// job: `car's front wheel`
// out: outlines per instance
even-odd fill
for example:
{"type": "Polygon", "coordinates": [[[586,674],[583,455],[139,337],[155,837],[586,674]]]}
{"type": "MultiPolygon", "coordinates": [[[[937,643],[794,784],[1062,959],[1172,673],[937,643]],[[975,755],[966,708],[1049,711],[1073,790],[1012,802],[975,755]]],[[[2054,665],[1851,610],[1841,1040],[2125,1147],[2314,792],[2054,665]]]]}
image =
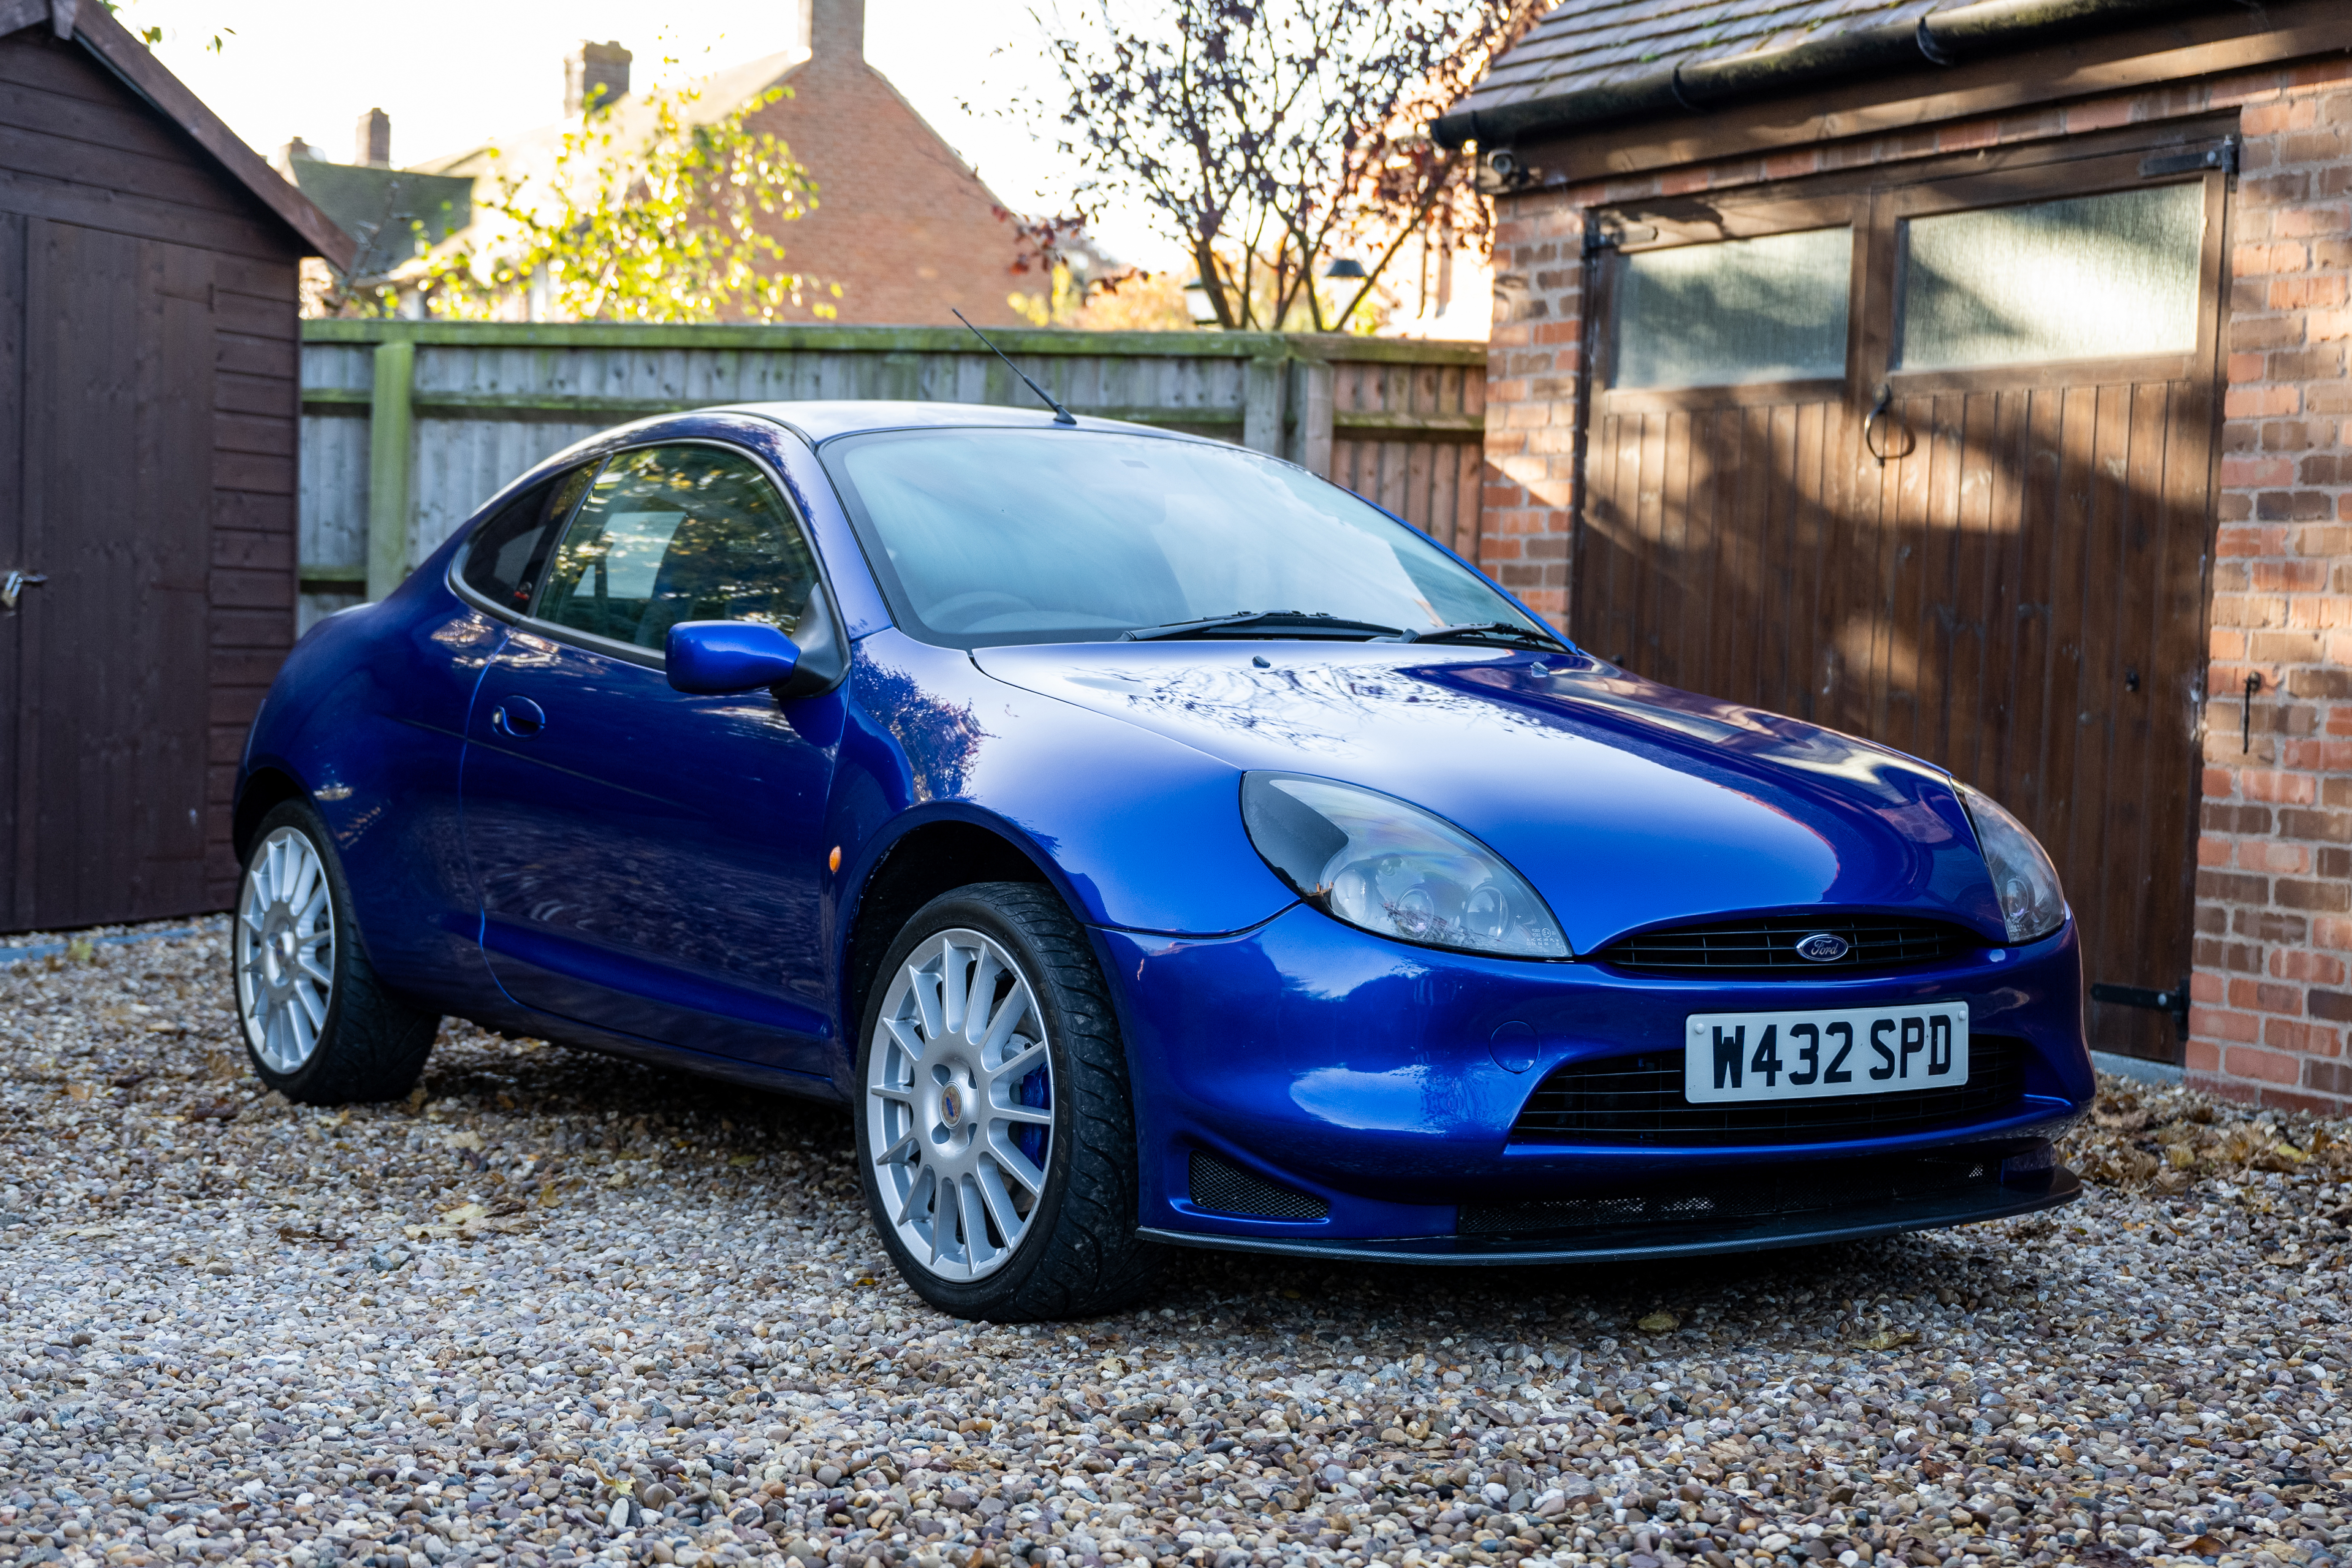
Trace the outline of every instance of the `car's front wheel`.
{"type": "Polygon", "coordinates": [[[1127,1302],[1149,1287],[1160,1250],[1138,1239],[1137,1144],[1125,1058],[1110,1002],[1083,932],[1050,890],[1024,883],[984,883],[951,892],[920,909],[896,940],[866,1004],[857,1067],[862,1093],[856,1129],[860,1172],[873,1219],[903,1277],[932,1305],[958,1316],[1011,1322],[1087,1315],[1127,1302]]]}
{"type": "Polygon", "coordinates": [[[321,821],[305,802],[289,800],[273,809],[256,831],[236,895],[232,951],[238,1015],[246,1044],[261,1079],[296,1102],[317,1104],[382,1101],[404,1097],[418,1081],[439,1020],[384,988],[362,948],[352,916],[349,890],[321,821]]]}

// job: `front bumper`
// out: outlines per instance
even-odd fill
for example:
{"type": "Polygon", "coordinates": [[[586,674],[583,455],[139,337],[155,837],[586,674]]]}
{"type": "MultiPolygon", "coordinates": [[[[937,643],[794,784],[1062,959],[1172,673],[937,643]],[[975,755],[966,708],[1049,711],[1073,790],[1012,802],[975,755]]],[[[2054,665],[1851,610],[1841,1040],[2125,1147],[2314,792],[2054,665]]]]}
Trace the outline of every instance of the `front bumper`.
{"type": "Polygon", "coordinates": [[[1698,1223],[1598,1227],[1556,1237],[1455,1236],[1352,1239],[1231,1236],[1142,1227],[1139,1236],[1164,1244],[1339,1260],[1465,1266],[1505,1266],[1655,1260],[1788,1249],[1963,1225],[2026,1214],[2071,1203],[2083,1193],[2074,1173],[2058,1166],[2040,1181],[2023,1185],[1998,1183],[1915,1202],[1890,1201],[1736,1224],[1698,1223]]]}
{"type": "Polygon", "coordinates": [[[1995,1195],[1906,1199],[1749,1220],[1674,1238],[1650,1223],[1620,1236],[1502,1238],[1468,1234],[1465,1207],[1714,1181],[1738,1172],[1851,1158],[1916,1159],[1965,1146],[1996,1164],[2042,1148],[2086,1111],[2095,1088],[2081,1030],[2080,958],[2073,927],[2022,948],[1983,947],[1937,966],[1832,979],[1664,979],[1601,965],[1484,959],[1388,942],[1298,905],[1242,936],[1201,940],[1097,931],[1129,1047],[1142,1162],[1139,1225],[1155,1239],[1321,1255],[1496,1262],[1728,1250],[1962,1223],[2069,1200],[2072,1176],[2053,1176],[2060,1197],[2010,1184],[1995,1195]],[[2021,1092],[2006,1103],[1953,1122],[1870,1136],[1693,1146],[1513,1137],[1514,1124],[1538,1085],[1561,1066],[1680,1048],[1691,1012],[1871,1007],[1953,999],[1969,1002],[1972,1032],[2015,1041],[2022,1057],[2021,1092]],[[1201,1157],[1308,1200],[1277,1214],[1222,1212],[1192,1199],[1201,1157]]]}

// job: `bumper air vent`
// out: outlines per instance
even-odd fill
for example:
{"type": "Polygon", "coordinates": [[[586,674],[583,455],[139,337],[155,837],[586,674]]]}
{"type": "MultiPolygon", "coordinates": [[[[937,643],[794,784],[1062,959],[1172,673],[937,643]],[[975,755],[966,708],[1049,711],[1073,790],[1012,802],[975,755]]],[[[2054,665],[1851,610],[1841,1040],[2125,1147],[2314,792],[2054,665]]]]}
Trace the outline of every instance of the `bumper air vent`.
{"type": "Polygon", "coordinates": [[[1626,1226],[1707,1226],[1907,1202],[1951,1196],[1971,1187],[1999,1186],[2001,1160],[1988,1155],[1975,1159],[1848,1160],[1782,1166],[1747,1166],[1736,1172],[1614,1187],[1555,1199],[1463,1204],[1457,1213],[1457,1235],[1533,1236],[1626,1226]]]}
{"type": "Polygon", "coordinates": [[[1948,1088],[1774,1103],[1690,1104],[1684,1097],[1684,1056],[1679,1051],[1571,1062],[1552,1072],[1531,1095],[1510,1131],[1513,1142],[1660,1146],[1768,1145],[1855,1140],[1916,1132],[2009,1113],[2021,1102],[2027,1047],[2013,1037],[1977,1034],[1970,1037],[1970,1082],[1948,1088]]]}
{"type": "Polygon", "coordinates": [[[1324,1198],[1284,1186],[1210,1154],[1194,1150],[1190,1158],[1190,1198],[1201,1209],[1220,1214],[1298,1221],[1326,1219],[1330,1207],[1324,1198]]]}
{"type": "Polygon", "coordinates": [[[1656,974],[1838,974],[1940,962],[1990,945],[1984,937],[1959,926],[1901,916],[1825,913],[1769,916],[1643,933],[1622,939],[1593,955],[1598,960],[1626,970],[1656,974]],[[1825,934],[1843,944],[1843,952],[1832,959],[1811,958],[1798,950],[1808,938],[1825,934]]]}

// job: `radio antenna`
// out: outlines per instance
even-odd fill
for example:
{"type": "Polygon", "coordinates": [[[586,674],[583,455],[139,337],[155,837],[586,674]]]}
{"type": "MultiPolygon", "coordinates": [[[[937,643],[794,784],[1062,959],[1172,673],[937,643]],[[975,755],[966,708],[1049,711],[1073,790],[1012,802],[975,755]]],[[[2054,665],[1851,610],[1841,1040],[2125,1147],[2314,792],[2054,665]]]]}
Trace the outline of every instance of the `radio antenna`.
{"type": "Polygon", "coordinates": [[[1017,365],[965,318],[961,310],[951,307],[951,311],[981,341],[1007,364],[1024,382],[1055,411],[1055,423],[1075,425],[1076,422],[1069,411],[1017,365]]]}

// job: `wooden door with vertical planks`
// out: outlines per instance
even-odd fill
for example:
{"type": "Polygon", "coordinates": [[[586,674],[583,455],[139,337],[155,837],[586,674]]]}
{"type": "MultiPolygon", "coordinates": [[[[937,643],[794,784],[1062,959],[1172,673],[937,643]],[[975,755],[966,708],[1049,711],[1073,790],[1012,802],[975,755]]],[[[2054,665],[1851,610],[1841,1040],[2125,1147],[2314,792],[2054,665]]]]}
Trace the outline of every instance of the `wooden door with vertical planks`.
{"type": "Polygon", "coordinates": [[[2134,149],[1847,192],[1853,240],[1845,374],[1837,380],[1633,390],[1612,386],[1615,280],[1644,244],[1667,247],[1818,225],[1825,199],[1691,216],[1686,210],[1622,215],[1632,243],[1595,266],[1598,339],[1570,630],[1590,649],[1650,677],[1818,722],[1930,759],[2000,800],[2031,826],[2056,860],[2082,937],[2094,1049],[2177,1062],[2181,1030],[2168,1009],[2189,968],[2210,538],[2223,177],[2150,178],[2165,159],[2134,149]],[[2071,352],[2099,342],[2098,300],[2021,292],[1961,265],[2051,267],[2068,244],[2089,248],[2083,273],[2117,267],[2174,313],[2152,329],[2126,319],[2111,327],[2123,353],[2071,352]]]}

